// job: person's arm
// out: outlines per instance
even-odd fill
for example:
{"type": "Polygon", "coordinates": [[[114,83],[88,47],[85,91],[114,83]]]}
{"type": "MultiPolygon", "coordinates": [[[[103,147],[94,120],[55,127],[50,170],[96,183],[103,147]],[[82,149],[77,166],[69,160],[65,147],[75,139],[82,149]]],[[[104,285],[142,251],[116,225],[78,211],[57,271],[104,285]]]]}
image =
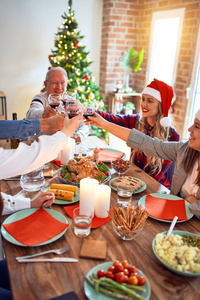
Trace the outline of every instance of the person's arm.
{"type": "Polygon", "coordinates": [[[66,146],[68,138],[77,128],[83,118],[81,114],[69,120],[66,116],[64,120],[64,125],[62,129],[58,132],[51,136],[46,136],[44,135],[39,137],[39,142],[34,142],[29,146],[24,143],[20,143],[17,149],[11,150],[0,148],[0,163],[1,167],[0,174],[0,180],[6,178],[23,174],[30,172],[35,169],[56,158],[61,150],[66,146]]]}
{"type": "Polygon", "coordinates": [[[38,135],[40,133],[41,129],[40,120],[38,119],[30,120],[25,119],[17,121],[9,120],[4,120],[0,121],[0,139],[20,139],[24,140],[28,138],[30,136],[38,135]]]}
{"type": "Polygon", "coordinates": [[[42,103],[43,102],[39,102],[33,101],[32,102],[29,108],[29,109],[26,114],[26,118],[29,119],[37,119],[35,118],[41,119],[44,112],[44,107],[42,103]]]}
{"type": "Polygon", "coordinates": [[[32,200],[29,198],[25,198],[19,195],[18,197],[14,197],[10,195],[6,194],[2,192],[2,196],[4,205],[3,207],[3,211],[2,215],[6,215],[23,209],[44,207],[48,207],[54,202],[55,196],[53,193],[49,192],[45,192],[41,193],[38,197],[33,200],[32,200]]]}
{"type": "Polygon", "coordinates": [[[95,116],[93,117],[89,117],[89,121],[86,121],[85,124],[96,126],[100,128],[108,131],[114,135],[127,142],[128,141],[129,135],[131,131],[130,129],[117,125],[113,123],[109,122],[100,116],[99,114],[95,113],[95,116]]]}

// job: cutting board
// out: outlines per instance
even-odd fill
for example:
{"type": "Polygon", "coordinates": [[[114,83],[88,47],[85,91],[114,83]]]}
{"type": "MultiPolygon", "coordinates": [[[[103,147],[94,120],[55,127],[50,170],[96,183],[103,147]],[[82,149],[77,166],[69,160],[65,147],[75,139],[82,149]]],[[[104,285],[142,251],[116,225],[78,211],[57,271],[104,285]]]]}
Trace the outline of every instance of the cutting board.
{"type": "Polygon", "coordinates": [[[105,259],[106,257],[107,246],[107,242],[105,241],[95,240],[89,239],[85,239],[82,244],[79,256],[81,257],[92,258],[101,259],[105,259]]]}

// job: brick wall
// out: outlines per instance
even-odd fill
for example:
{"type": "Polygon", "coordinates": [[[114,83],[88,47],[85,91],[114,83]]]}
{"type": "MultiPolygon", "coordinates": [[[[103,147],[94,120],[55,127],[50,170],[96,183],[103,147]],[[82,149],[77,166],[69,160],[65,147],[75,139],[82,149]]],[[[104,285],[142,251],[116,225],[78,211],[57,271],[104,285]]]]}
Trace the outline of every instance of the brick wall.
{"type": "Polygon", "coordinates": [[[102,95],[105,95],[113,89],[114,85],[117,80],[123,80],[124,72],[120,63],[120,59],[125,51],[131,46],[139,51],[143,48],[145,49],[144,58],[141,66],[142,70],[136,73],[131,73],[129,85],[138,92],[141,92],[145,85],[146,79],[146,73],[149,50],[151,27],[152,13],[156,11],[170,10],[172,9],[185,8],[185,13],[181,40],[181,44],[178,62],[177,73],[175,85],[176,101],[174,105],[174,113],[173,115],[176,129],[182,134],[184,120],[187,103],[186,96],[186,88],[190,85],[197,38],[200,16],[200,0],[139,0],[134,1],[128,0],[104,0],[103,9],[102,35],[101,56],[100,81],[102,95]]]}

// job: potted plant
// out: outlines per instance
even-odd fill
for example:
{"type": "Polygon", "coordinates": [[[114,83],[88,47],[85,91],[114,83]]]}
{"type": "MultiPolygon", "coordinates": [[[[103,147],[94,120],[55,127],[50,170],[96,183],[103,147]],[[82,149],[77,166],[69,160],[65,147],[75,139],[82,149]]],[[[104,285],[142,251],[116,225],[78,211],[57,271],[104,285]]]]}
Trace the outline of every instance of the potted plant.
{"type": "Polygon", "coordinates": [[[127,102],[124,106],[125,114],[132,114],[134,109],[135,109],[135,105],[131,102],[127,102]]]}
{"type": "Polygon", "coordinates": [[[121,60],[122,65],[125,72],[124,82],[124,86],[125,92],[129,90],[129,75],[130,75],[132,71],[137,72],[139,69],[140,71],[140,66],[143,60],[143,57],[144,49],[141,50],[139,54],[134,48],[130,48],[124,52],[124,54],[121,60]]]}

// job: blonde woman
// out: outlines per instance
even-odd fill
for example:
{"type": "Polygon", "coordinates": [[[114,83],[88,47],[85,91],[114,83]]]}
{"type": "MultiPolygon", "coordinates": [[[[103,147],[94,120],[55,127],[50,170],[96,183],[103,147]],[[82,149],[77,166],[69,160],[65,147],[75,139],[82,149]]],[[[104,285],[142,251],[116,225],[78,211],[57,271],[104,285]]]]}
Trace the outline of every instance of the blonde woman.
{"type": "MultiPolygon", "coordinates": [[[[174,95],[172,87],[161,81],[155,79],[142,91],[141,110],[141,114],[122,115],[117,115],[109,114],[105,112],[97,110],[96,112],[108,121],[130,129],[135,128],[149,136],[154,137],[167,141],[179,141],[180,137],[178,133],[174,128],[170,126],[170,120],[168,117],[168,113],[172,103],[172,99],[174,95]]],[[[134,164],[141,168],[155,179],[168,188],[170,188],[170,184],[168,176],[168,170],[170,166],[171,162],[170,161],[153,156],[146,156],[143,151],[137,150],[133,150],[134,157],[133,159],[134,164]]]]}

